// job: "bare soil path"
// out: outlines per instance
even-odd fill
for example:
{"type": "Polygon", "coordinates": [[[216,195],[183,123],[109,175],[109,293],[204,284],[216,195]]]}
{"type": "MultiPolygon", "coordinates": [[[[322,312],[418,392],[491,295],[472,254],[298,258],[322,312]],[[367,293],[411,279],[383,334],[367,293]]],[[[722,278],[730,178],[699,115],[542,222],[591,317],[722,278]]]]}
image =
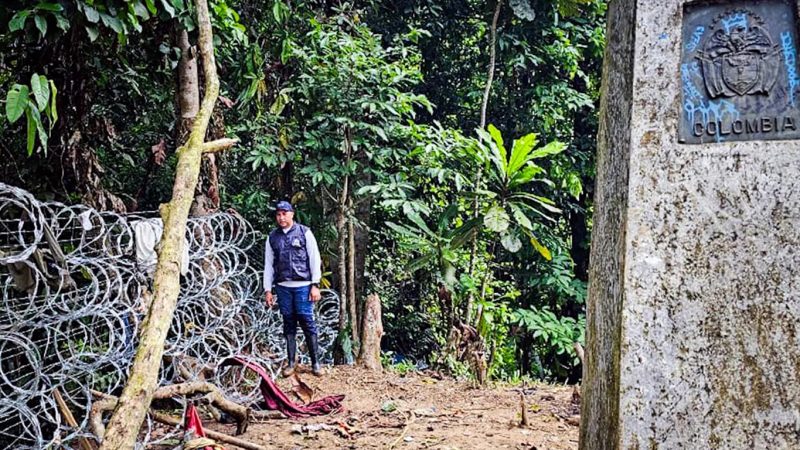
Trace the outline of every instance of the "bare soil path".
{"type": "MultiPolygon", "coordinates": [[[[476,389],[469,382],[461,382],[428,373],[410,373],[404,376],[389,372],[375,373],[352,367],[328,368],[324,377],[317,378],[305,373],[301,378],[315,390],[314,399],[333,394],[345,394],[344,411],[332,415],[305,419],[275,420],[252,424],[242,438],[274,449],[287,450],[320,449],[436,449],[440,450],[495,449],[555,450],[578,449],[578,428],[579,398],[573,398],[573,387],[538,384],[525,388],[528,426],[520,427],[521,412],[520,387],[499,386],[476,389]]],[[[207,428],[233,434],[234,426],[207,423],[207,428]]],[[[292,392],[288,380],[278,380],[285,392],[292,392]]]]}

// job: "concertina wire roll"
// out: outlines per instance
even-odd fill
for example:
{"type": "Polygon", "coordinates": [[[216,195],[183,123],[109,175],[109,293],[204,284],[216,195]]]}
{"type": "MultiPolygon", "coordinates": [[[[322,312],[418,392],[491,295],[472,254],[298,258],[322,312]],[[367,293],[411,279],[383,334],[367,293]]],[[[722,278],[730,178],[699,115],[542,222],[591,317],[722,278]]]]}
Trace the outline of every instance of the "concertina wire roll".
{"type": "MultiPolygon", "coordinates": [[[[0,182],[0,395],[0,449],[78,448],[77,437],[92,437],[87,421],[92,402],[91,390],[107,393],[117,392],[126,381],[147,299],[152,291],[152,265],[141,264],[136,255],[137,230],[158,220],[154,214],[115,214],[83,206],[39,201],[25,191],[0,182]],[[78,421],[78,429],[67,426],[53,397],[57,389],[78,421]]],[[[188,264],[181,278],[181,291],[165,348],[165,357],[160,370],[160,385],[166,385],[188,375],[193,377],[228,356],[244,354],[273,371],[286,359],[278,311],[265,307],[261,282],[264,237],[237,214],[217,213],[189,219],[187,226],[188,264]]],[[[230,400],[250,405],[257,400],[257,386],[242,370],[228,368],[213,372],[210,381],[220,387],[230,400]]],[[[336,334],[340,302],[335,292],[326,290],[316,306],[321,352],[328,357],[336,334]]],[[[152,437],[153,422],[148,416],[138,444],[139,448],[165,440],[152,437]]]]}

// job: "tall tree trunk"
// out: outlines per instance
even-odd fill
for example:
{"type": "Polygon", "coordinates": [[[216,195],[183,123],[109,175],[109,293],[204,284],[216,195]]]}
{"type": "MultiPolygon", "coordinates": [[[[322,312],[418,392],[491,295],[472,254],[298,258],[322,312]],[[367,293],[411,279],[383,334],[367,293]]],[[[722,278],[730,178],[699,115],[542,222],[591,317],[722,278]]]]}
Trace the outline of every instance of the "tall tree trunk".
{"type": "Polygon", "coordinates": [[[176,142],[180,143],[185,142],[190,132],[195,119],[199,113],[200,105],[200,93],[198,68],[196,55],[197,51],[196,47],[191,45],[187,30],[176,20],[175,25],[175,44],[180,49],[181,55],[177,68],[177,90],[176,99],[178,114],[176,130],[176,142]]]}
{"type": "MultiPolygon", "coordinates": [[[[354,349],[358,349],[360,345],[360,338],[361,324],[356,301],[355,270],[355,233],[354,218],[351,214],[347,222],[347,234],[348,238],[347,253],[347,293],[352,334],[353,345],[354,349]]],[[[352,197],[348,201],[348,211],[352,212],[353,208],[352,197]]]]}
{"type": "MultiPolygon", "coordinates": [[[[496,56],[497,25],[502,5],[502,0],[497,0],[490,30],[490,59],[487,71],[487,80],[482,101],[480,124],[480,129],[485,129],[486,125],[487,117],[488,104],[495,72],[496,56]]],[[[473,237],[471,242],[468,272],[470,277],[474,277],[475,260],[477,253],[477,238],[478,232],[473,237]]],[[[462,314],[465,323],[470,323],[472,306],[475,297],[471,291],[463,305],[462,314]]],[[[479,191],[482,180],[483,168],[481,165],[477,171],[474,188],[479,191]]],[[[476,195],[473,202],[473,218],[478,218],[479,214],[479,196],[476,195]]]]}
{"type": "Polygon", "coordinates": [[[490,59],[488,67],[487,80],[482,100],[481,113],[480,128],[485,129],[486,125],[488,104],[495,71],[496,55],[497,25],[502,5],[502,0],[497,0],[490,30],[490,45],[489,49],[490,53],[490,59]]]}
{"type": "Polygon", "coordinates": [[[212,31],[206,0],[195,0],[199,33],[199,47],[206,75],[204,98],[186,144],[177,150],[178,160],[171,202],[161,207],[164,228],[155,277],[153,301],[142,325],[140,340],[128,380],[108,425],[105,438],[100,446],[101,450],[133,449],[141,426],[157,386],[164,345],[173,316],[180,289],[179,281],[181,256],[188,215],[199,173],[201,158],[204,152],[220,151],[233,145],[236,141],[229,139],[205,143],[205,136],[219,90],[219,86],[213,50],[212,31]]]}
{"type": "MultiPolygon", "coordinates": [[[[360,226],[356,227],[354,236],[355,244],[355,276],[354,274],[355,295],[357,299],[357,312],[359,319],[363,321],[366,298],[366,282],[365,278],[366,256],[368,252],[369,240],[369,233],[371,206],[371,202],[369,197],[364,197],[357,202],[353,211],[354,219],[360,226]]],[[[360,180],[360,184],[365,185],[369,185],[372,181],[372,177],[369,173],[361,174],[360,180]]],[[[363,152],[359,152],[360,162],[365,165],[370,163],[365,158],[361,159],[361,155],[365,156],[363,152]]]]}
{"type": "MultiPolygon", "coordinates": [[[[346,332],[348,311],[347,292],[346,243],[347,243],[346,230],[347,232],[345,211],[341,201],[337,201],[335,217],[335,226],[337,233],[337,285],[339,293],[339,308],[338,331],[334,353],[334,364],[346,364],[348,357],[345,351],[344,342],[347,338],[346,332]]],[[[345,179],[345,186],[341,195],[346,195],[347,183],[345,179]]]]}
{"type": "MultiPolygon", "coordinates": [[[[347,209],[350,196],[349,190],[350,186],[350,178],[347,174],[343,180],[342,189],[336,202],[336,214],[335,225],[337,232],[337,279],[340,298],[340,312],[338,324],[338,334],[337,341],[334,351],[334,364],[346,364],[346,355],[343,346],[343,340],[347,338],[346,329],[348,323],[349,307],[348,297],[347,252],[347,209]]],[[[352,138],[350,128],[346,126],[343,130],[343,143],[345,156],[344,161],[344,166],[349,167],[352,155],[352,138]]]]}
{"type": "Polygon", "coordinates": [[[87,69],[87,53],[84,45],[85,37],[81,26],[73,26],[68,41],[65,45],[65,64],[67,76],[64,77],[62,92],[56,99],[65,103],[58,106],[59,111],[67,111],[57,123],[51,142],[61,142],[60,151],[61,160],[58,164],[63,170],[63,181],[68,191],[79,193],[82,203],[100,210],[112,210],[123,213],[127,208],[120,198],[106,190],[102,185],[102,176],[105,172],[93,147],[87,140],[91,133],[88,125],[92,100],[90,84],[92,78],[87,69]]]}
{"type": "Polygon", "coordinates": [[[291,199],[294,194],[294,175],[293,164],[291,161],[287,161],[280,167],[280,175],[277,180],[278,184],[278,190],[281,194],[282,198],[291,199]]]}
{"type": "MultiPolygon", "coordinates": [[[[336,212],[335,227],[337,231],[337,281],[340,298],[340,314],[338,323],[340,332],[346,329],[347,323],[348,308],[347,297],[347,259],[346,255],[347,239],[347,231],[346,216],[344,207],[338,202],[336,212]]],[[[344,187],[342,195],[346,194],[344,187]]]]}
{"type": "MultiPolygon", "coordinates": [[[[181,51],[181,57],[178,67],[178,99],[179,121],[176,128],[178,138],[176,142],[183,142],[188,134],[198,112],[200,95],[200,72],[197,65],[196,48],[190,44],[187,31],[178,25],[176,42],[181,51]]],[[[195,197],[191,211],[192,215],[205,215],[217,210],[220,206],[218,165],[215,154],[204,154],[201,163],[200,175],[195,190],[195,197]]],[[[224,118],[220,108],[214,108],[207,132],[207,137],[212,140],[224,137],[224,118]]]]}

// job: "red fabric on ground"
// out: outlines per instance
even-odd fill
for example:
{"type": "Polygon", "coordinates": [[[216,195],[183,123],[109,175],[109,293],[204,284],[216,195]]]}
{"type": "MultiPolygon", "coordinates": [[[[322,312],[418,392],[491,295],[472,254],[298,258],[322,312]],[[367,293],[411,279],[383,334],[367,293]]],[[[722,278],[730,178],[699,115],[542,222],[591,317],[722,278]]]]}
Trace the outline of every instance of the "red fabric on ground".
{"type": "MultiPolygon", "coordinates": [[[[195,406],[190,402],[185,413],[185,419],[184,432],[188,435],[187,439],[191,440],[200,437],[206,437],[205,433],[202,426],[202,422],[195,406]]],[[[203,449],[206,450],[214,450],[213,448],[208,446],[203,449]]]]}
{"type": "Polygon", "coordinates": [[[345,396],[343,395],[335,395],[323,398],[305,405],[298,405],[288,398],[273,381],[268,372],[261,366],[242,357],[232,357],[223,361],[219,366],[222,367],[229,365],[240,365],[254,371],[261,377],[260,388],[266,404],[266,407],[271,410],[279,410],[288,417],[297,418],[322,415],[337,411],[342,407],[341,403],[345,396]]]}

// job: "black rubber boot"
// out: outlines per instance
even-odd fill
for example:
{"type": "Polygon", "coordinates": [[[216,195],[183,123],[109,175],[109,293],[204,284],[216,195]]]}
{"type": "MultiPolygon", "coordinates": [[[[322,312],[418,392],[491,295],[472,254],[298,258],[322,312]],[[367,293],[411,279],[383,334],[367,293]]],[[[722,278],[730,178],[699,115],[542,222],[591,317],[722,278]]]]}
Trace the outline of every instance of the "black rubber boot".
{"type": "Polygon", "coordinates": [[[318,336],[314,334],[310,336],[307,335],[306,337],[308,344],[311,362],[312,364],[312,373],[316,376],[321,376],[322,374],[319,358],[320,357],[319,352],[318,336]]]}
{"type": "Polygon", "coordinates": [[[282,374],[284,377],[288,377],[292,375],[295,370],[296,354],[296,337],[295,333],[290,335],[286,335],[287,357],[287,367],[283,369],[282,374]]]}

